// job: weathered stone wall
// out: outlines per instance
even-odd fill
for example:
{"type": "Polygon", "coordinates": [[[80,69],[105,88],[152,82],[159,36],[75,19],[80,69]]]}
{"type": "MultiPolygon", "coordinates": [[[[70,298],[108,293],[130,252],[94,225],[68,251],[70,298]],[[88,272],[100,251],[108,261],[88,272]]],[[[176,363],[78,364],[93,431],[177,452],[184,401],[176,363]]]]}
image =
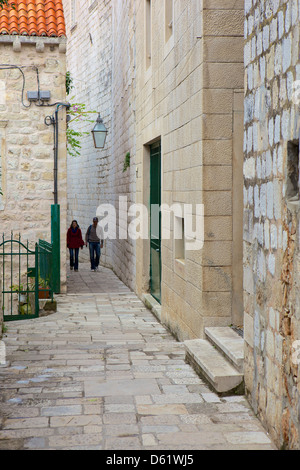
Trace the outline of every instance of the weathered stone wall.
{"type": "MultiPolygon", "coordinates": [[[[21,233],[22,240],[32,247],[39,238],[51,241],[51,206],[54,202],[53,194],[54,184],[53,167],[54,163],[53,140],[53,126],[47,127],[44,121],[45,117],[54,113],[55,107],[38,106],[33,103],[29,106],[27,91],[38,91],[38,81],[40,89],[51,93],[50,103],[65,102],[66,98],[65,85],[65,38],[40,38],[12,36],[1,36],[0,41],[0,141],[1,185],[3,194],[0,198],[0,234],[4,232],[8,239],[12,230],[14,234],[21,233]],[[2,64],[23,67],[20,69],[12,68],[4,70],[2,64]]],[[[58,201],[61,213],[61,239],[65,241],[66,225],[66,113],[65,109],[59,109],[58,181],[58,201]]],[[[61,284],[63,293],[66,287],[66,252],[65,243],[61,244],[61,284]]]]}
{"type": "MultiPolygon", "coordinates": [[[[205,241],[203,250],[185,252],[184,260],[176,258],[173,227],[171,233],[171,240],[162,240],[162,320],[181,339],[203,337],[205,326],[226,326],[234,322],[240,326],[242,322],[242,233],[235,221],[242,219],[242,148],[243,122],[241,116],[243,109],[243,2],[206,1],[200,2],[175,0],[171,35],[169,29],[171,24],[166,20],[165,2],[151,2],[151,42],[147,38],[147,20],[146,1],[136,1],[136,61],[137,201],[148,206],[149,196],[149,144],[156,140],[161,140],[162,150],[162,202],[170,206],[174,204],[193,204],[193,215],[197,204],[204,204],[205,222],[205,241]],[[233,244],[235,248],[235,259],[233,255],[233,244]]],[[[137,240],[137,292],[141,294],[149,290],[149,240],[137,240]]]]}
{"type": "Polygon", "coordinates": [[[299,34],[300,2],[284,0],[245,1],[245,86],[244,187],[244,294],[245,316],[245,380],[248,397],[253,407],[279,446],[295,449],[300,447],[299,428],[299,395],[300,389],[298,360],[293,345],[300,335],[299,283],[299,105],[293,102],[293,82],[300,79],[299,56],[299,34]]]}
{"type": "MultiPolygon", "coordinates": [[[[2,334],[3,330],[3,311],[2,306],[3,304],[2,297],[1,295],[0,302],[0,339],[2,338],[3,332],[2,334]]],[[[0,293],[2,290],[2,278],[0,278],[0,293]]]]}

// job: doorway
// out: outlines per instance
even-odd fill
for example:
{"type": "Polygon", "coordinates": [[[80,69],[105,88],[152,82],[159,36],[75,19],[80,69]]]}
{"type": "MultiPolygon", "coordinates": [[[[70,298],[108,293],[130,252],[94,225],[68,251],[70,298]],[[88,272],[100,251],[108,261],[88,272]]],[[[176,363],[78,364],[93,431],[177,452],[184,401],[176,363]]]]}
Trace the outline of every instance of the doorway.
{"type": "Polygon", "coordinates": [[[150,294],[161,304],[161,213],[160,209],[161,205],[161,143],[160,141],[150,145],[150,294]]]}

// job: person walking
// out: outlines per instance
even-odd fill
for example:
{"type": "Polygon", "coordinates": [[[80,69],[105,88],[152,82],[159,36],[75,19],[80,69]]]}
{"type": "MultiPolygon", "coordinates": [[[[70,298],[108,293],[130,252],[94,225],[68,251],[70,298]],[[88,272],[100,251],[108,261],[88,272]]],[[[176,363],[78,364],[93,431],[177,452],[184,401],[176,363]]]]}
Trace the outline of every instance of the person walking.
{"type": "Polygon", "coordinates": [[[79,248],[83,249],[84,243],[81,230],[76,220],[73,220],[67,232],[67,248],[69,248],[70,258],[70,269],[76,272],[78,271],[79,255],[79,248]]]}
{"type": "Polygon", "coordinates": [[[93,220],[93,224],[89,226],[85,236],[85,241],[86,247],[89,242],[90,261],[91,263],[91,270],[95,272],[98,271],[99,267],[101,252],[102,247],[103,249],[103,239],[104,239],[102,227],[98,226],[98,218],[94,216],[93,220]]]}

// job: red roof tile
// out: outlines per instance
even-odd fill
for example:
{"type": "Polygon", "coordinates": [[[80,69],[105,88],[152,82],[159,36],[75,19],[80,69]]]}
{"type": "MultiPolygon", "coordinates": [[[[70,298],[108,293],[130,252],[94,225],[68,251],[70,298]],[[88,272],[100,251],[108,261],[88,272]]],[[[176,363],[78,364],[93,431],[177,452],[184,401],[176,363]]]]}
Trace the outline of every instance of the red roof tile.
{"type": "Polygon", "coordinates": [[[13,35],[46,36],[58,37],[66,35],[65,28],[64,14],[63,9],[62,0],[11,0],[11,3],[15,3],[15,9],[9,8],[5,6],[2,10],[0,8],[0,34],[13,35]]]}

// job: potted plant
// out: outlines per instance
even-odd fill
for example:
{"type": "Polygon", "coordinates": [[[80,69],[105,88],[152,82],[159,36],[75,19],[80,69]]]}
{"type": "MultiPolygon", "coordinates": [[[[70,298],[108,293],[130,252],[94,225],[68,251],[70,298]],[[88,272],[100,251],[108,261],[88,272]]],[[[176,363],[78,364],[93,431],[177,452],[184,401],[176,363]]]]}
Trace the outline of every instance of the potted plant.
{"type": "Polygon", "coordinates": [[[23,304],[27,302],[27,297],[25,293],[24,292],[24,288],[22,284],[18,285],[14,284],[15,285],[11,285],[10,288],[13,292],[17,292],[19,293],[18,297],[19,303],[23,304]]]}
{"type": "MultiPolygon", "coordinates": [[[[49,299],[51,296],[51,290],[49,286],[47,281],[43,279],[39,276],[38,285],[39,290],[38,295],[39,299],[49,299]]],[[[32,280],[30,286],[31,290],[35,290],[35,282],[33,281],[32,280]]]]}
{"type": "Polygon", "coordinates": [[[19,304],[19,313],[22,315],[31,315],[32,313],[31,307],[30,303],[27,303],[23,304],[19,304]]]}
{"type": "Polygon", "coordinates": [[[46,281],[40,277],[39,278],[39,299],[49,299],[51,296],[51,291],[47,281],[46,281]]]}
{"type": "Polygon", "coordinates": [[[22,315],[31,314],[31,306],[28,300],[28,296],[27,291],[24,291],[24,286],[21,284],[17,285],[11,285],[10,287],[13,292],[17,292],[18,294],[18,312],[22,315]]]}

